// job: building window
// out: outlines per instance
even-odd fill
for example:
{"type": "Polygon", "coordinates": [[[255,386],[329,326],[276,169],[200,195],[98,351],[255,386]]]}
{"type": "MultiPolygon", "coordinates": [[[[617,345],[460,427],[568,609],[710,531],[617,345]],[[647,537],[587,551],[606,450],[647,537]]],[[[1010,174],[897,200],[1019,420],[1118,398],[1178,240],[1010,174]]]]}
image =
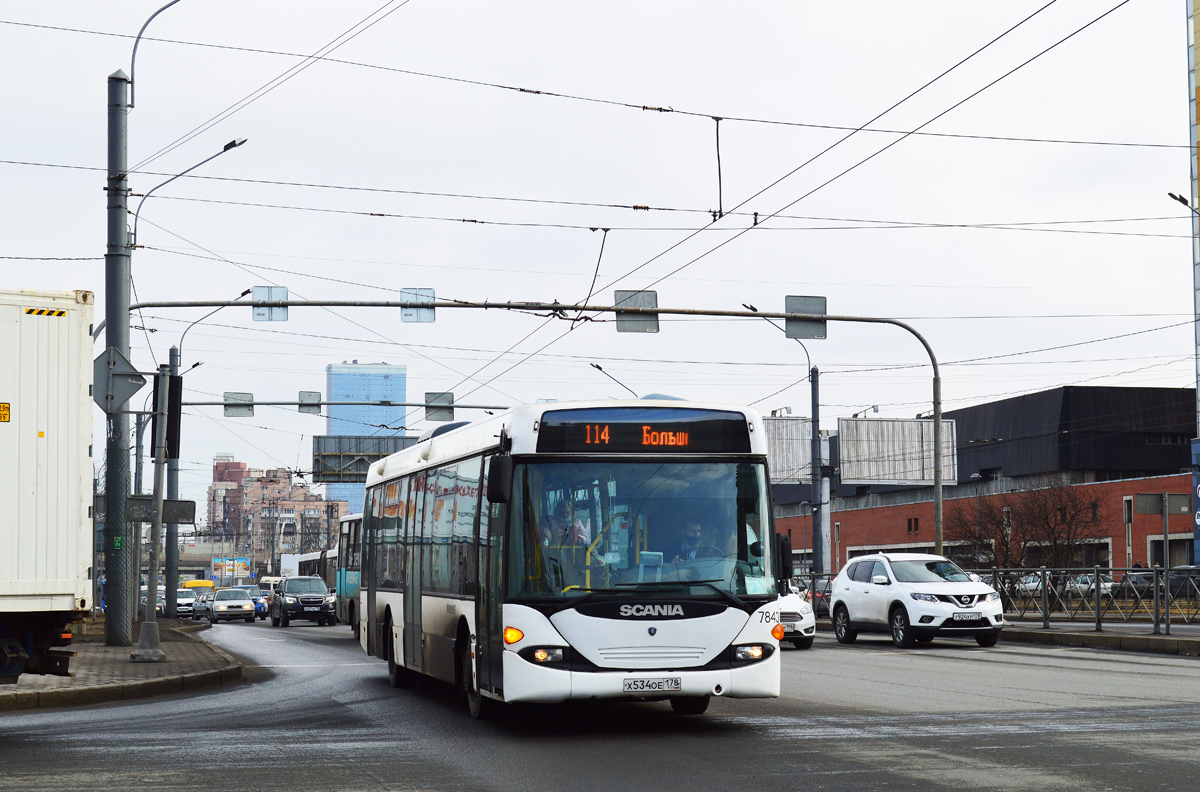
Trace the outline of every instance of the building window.
{"type": "Polygon", "coordinates": [[[907,523],[907,529],[908,533],[913,534],[919,532],[919,518],[908,518],[907,523]]]}

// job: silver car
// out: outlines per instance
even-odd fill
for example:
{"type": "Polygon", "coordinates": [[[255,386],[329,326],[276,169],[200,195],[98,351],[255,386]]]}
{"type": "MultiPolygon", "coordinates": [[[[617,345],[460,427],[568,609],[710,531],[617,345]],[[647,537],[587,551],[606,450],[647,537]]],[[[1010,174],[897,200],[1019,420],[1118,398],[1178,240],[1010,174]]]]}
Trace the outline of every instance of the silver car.
{"type": "Polygon", "coordinates": [[[248,622],[255,622],[255,603],[246,590],[230,588],[216,591],[210,604],[210,623],[215,624],[220,621],[241,620],[248,622]]]}
{"type": "Polygon", "coordinates": [[[202,592],[193,603],[193,611],[192,618],[199,620],[211,620],[213,592],[202,592]]]}

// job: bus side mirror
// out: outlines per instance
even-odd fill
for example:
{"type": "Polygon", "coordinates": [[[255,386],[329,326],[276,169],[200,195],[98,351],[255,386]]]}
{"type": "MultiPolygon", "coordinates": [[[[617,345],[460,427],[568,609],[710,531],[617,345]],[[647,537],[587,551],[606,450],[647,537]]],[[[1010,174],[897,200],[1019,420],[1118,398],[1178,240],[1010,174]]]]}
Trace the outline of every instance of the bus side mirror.
{"type": "Polygon", "coordinates": [[[513,462],[511,456],[503,455],[496,455],[489,458],[487,477],[487,489],[486,493],[489,503],[508,503],[512,486],[513,472],[513,462]]]}
{"type": "Polygon", "coordinates": [[[776,544],[776,555],[777,579],[782,587],[794,576],[794,566],[790,536],[783,534],[775,534],[776,544]]]}

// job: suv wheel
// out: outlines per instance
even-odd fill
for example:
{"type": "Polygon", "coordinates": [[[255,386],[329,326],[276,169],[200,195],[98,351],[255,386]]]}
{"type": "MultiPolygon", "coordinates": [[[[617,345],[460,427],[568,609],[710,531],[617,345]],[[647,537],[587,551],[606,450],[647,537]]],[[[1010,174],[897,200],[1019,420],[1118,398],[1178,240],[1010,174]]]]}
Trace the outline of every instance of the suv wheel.
{"type": "Polygon", "coordinates": [[[280,627],[280,618],[275,615],[271,615],[271,625],[274,627],[280,627]]]}
{"type": "Polygon", "coordinates": [[[980,634],[975,635],[978,644],[982,647],[991,647],[995,646],[999,637],[999,632],[990,632],[992,633],[980,634]]]}
{"type": "Polygon", "coordinates": [[[897,606],[893,610],[890,617],[892,639],[895,646],[906,649],[911,648],[915,645],[916,639],[910,624],[906,609],[902,606],[897,606]]]}
{"type": "Polygon", "coordinates": [[[845,606],[839,605],[836,609],[834,615],[834,628],[835,636],[838,642],[844,644],[850,644],[854,643],[857,637],[857,631],[852,626],[845,606]]]}

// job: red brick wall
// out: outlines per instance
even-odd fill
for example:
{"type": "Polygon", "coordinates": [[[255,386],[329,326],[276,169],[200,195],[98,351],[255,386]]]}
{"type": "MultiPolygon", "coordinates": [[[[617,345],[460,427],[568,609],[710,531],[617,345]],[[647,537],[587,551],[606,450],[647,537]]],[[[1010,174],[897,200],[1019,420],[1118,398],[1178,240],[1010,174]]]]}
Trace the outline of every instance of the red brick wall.
{"type": "MultiPolygon", "coordinates": [[[[836,572],[845,564],[851,552],[865,549],[932,552],[934,540],[934,504],[928,501],[914,504],[836,511],[831,514],[832,571],[836,572]],[[910,520],[916,520],[917,531],[909,532],[910,520]]],[[[1190,474],[1077,485],[1099,493],[1105,505],[1112,566],[1122,568],[1126,566],[1126,531],[1123,519],[1123,498],[1141,493],[1189,494],[1191,486],[1190,474]]],[[[1160,515],[1135,515],[1132,527],[1132,560],[1144,567],[1150,566],[1148,539],[1162,538],[1162,519],[1160,515]]],[[[777,533],[792,533],[794,549],[807,546],[804,536],[811,536],[809,517],[777,518],[775,525],[777,533]]],[[[1169,516],[1169,530],[1171,541],[1193,538],[1193,523],[1191,514],[1169,516]]],[[[945,509],[949,509],[957,487],[945,487],[945,509]]],[[[979,495],[981,502],[990,496],[979,495]]]]}

